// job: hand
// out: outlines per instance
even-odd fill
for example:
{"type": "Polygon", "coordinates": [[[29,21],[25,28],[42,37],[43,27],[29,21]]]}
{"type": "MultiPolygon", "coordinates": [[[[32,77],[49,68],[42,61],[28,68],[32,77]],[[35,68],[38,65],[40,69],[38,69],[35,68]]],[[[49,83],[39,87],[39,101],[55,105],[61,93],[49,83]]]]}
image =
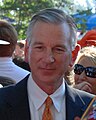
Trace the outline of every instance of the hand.
{"type": "Polygon", "coordinates": [[[74,120],[80,120],[80,118],[79,117],[75,117],[74,120]]]}
{"type": "Polygon", "coordinates": [[[74,88],[78,88],[77,89],[85,91],[91,93],[92,91],[92,85],[89,83],[85,81],[81,83],[79,83],[74,85],[74,88]]]}

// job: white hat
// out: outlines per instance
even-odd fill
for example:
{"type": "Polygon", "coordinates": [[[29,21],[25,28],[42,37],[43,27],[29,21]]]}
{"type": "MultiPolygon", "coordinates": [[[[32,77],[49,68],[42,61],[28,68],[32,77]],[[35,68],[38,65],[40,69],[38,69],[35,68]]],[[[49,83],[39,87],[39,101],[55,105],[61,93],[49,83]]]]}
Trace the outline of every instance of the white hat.
{"type": "Polygon", "coordinates": [[[0,88],[2,88],[3,87],[0,83],[0,88]]]}
{"type": "Polygon", "coordinates": [[[8,41],[2,40],[0,38],[0,45],[9,45],[10,43],[8,41]]]}

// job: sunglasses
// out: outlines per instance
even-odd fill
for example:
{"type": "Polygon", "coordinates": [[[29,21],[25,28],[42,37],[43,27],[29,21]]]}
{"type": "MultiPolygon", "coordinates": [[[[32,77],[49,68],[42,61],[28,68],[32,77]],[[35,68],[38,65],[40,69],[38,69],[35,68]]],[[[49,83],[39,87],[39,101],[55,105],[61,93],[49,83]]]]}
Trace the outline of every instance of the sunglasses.
{"type": "Polygon", "coordinates": [[[74,73],[78,75],[80,75],[84,70],[85,72],[85,74],[87,77],[96,78],[96,67],[83,67],[83,66],[79,64],[75,64],[74,69],[74,73]]]}

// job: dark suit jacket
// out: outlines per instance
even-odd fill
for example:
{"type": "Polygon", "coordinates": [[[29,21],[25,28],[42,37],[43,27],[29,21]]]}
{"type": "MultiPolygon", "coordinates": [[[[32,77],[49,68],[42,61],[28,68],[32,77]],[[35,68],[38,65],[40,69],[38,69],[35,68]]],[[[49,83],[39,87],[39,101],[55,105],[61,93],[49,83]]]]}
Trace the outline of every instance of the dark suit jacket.
{"type": "MultiPolygon", "coordinates": [[[[1,88],[0,91],[0,120],[31,120],[30,117],[30,113],[28,100],[27,89],[27,84],[28,76],[16,85],[4,88],[1,88]]],[[[81,117],[87,106],[91,100],[93,96],[93,95],[77,90],[70,87],[66,84],[66,93],[65,91],[66,97],[66,120],[74,120],[75,115],[76,116],[80,116],[81,117]]]]}

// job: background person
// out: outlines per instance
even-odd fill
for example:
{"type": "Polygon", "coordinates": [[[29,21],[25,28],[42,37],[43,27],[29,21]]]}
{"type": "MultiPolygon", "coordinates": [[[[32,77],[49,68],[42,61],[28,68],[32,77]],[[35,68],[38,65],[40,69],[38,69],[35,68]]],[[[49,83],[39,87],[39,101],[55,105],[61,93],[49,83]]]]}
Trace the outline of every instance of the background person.
{"type": "Polygon", "coordinates": [[[77,58],[75,62],[74,73],[75,73],[74,75],[75,85],[74,87],[88,92],[92,93],[96,95],[96,47],[92,46],[88,46],[90,47],[85,47],[80,50],[78,54],[77,58]]]}
{"type": "Polygon", "coordinates": [[[30,72],[30,67],[28,63],[25,59],[25,40],[22,40],[18,41],[13,55],[13,62],[18,66],[30,72]]]}
{"type": "Polygon", "coordinates": [[[29,62],[27,62],[23,59],[21,57],[17,57],[13,59],[13,62],[18,66],[30,72],[31,70],[30,71],[30,67],[28,63],[29,62]]]}
{"type": "MultiPolygon", "coordinates": [[[[34,15],[31,20],[27,31],[27,40],[26,53],[30,67],[31,71],[31,74],[24,79],[15,86],[11,86],[6,88],[1,88],[0,91],[0,117],[3,120],[42,120],[46,119],[47,120],[44,115],[46,107],[45,102],[49,100],[53,104],[49,107],[47,106],[49,111],[50,111],[48,115],[50,115],[53,119],[54,120],[59,120],[57,119],[64,120],[74,120],[74,117],[77,116],[81,117],[87,106],[93,97],[93,95],[86,92],[80,91],[71,87],[66,84],[64,77],[65,72],[68,70],[68,66],[70,65],[72,56],[72,50],[74,49],[76,41],[76,27],[72,18],[67,14],[63,11],[59,9],[49,8],[51,9],[45,9],[34,15]],[[6,112],[6,117],[5,115],[6,112]]],[[[49,112],[47,111],[46,115],[49,112]]]]}
{"type": "Polygon", "coordinates": [[[0,76],[3,76],[11,78],[15,80],[16,80],[16,84],[18,82],[29,74],[29,71],[23,69],[14,64],[12,60],[12,56],[16,46],[18,37],[17,38],[17,33],[13,26],[11,24],[4,20],[0,20],[0,76]],[[5,43],[7,42],[8,44],[5,43]]]}
{"type": "Polygon", "coordinates": [[[16,47],[14,51],[14,58],[18,58],[19,57],[23,59],[24,59],[24,50],[25,44],[23,42],[19,41],[17,41],[16,47]]]}

